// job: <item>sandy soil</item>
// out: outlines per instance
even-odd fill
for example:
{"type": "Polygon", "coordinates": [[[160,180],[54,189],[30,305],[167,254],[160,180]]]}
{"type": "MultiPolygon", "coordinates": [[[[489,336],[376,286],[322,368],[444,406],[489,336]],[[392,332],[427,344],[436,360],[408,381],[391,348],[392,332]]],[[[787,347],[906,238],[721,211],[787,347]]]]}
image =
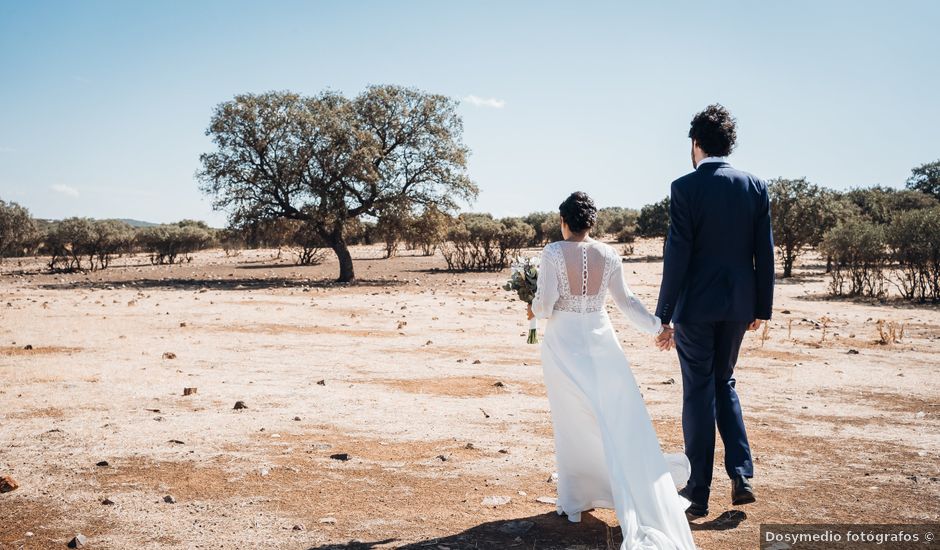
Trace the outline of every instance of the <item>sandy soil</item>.
{"type": "MultiPolygon", "coordinates": [[[[300,268],[270,251],[247,251],[229,259],[220,251],[200,252],[190,264],[151,267],[144,258],[122,258],[109,270],[88,274],[42,274],[41,260],[7,261],[0,267],[0,474],[14,477],[20,488],[0,495],[0,548],[59,548],[78,532],[87,536],[90,548],[502,549],[611,548],[620,540],[614,512],[597,509],[575,525],[556,515],[548,498],[555,497],[553,441],[537,346],[525,345],[524,308],[499,286],[506,274],[448,274],[441,258],[411,255],[383,261],[377,248],[356,248],[358,285],[333,285],[336,263],[300,268]],[[483,499],[509,496],[507,505],[485,506],[483,499]]],[[[755,548],[761,522],[940,522],[940,393],[937,358],[940,353],[940,312],[937,308],[827,300],[819,264],[809,264],[778,288],[775,315],[764,342],[759,333],[748,334],[736,376],[756,461],[757,503],[734,509],[719,455],[710,516],[693,524],[695,539],[704,550],[755,548]],[[893,343],[879,343],[878,319],[904,324],[904,337],[893,343]]],[[[616,312],[613,317],[666,451],[681,451],[680,380],[675,353],[659,353],[616,312]]],[[[652,308],[661,267],[658,242],[642,242],[624,268],[633,289],[652,308]]]]}

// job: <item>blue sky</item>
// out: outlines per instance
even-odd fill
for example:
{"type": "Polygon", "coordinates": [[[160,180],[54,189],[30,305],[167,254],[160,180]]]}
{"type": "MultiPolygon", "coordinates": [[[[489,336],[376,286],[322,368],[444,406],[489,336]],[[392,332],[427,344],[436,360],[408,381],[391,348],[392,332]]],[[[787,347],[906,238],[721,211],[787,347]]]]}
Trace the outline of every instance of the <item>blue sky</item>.
{"type": "Polygon", "coordinates": [[[725,104],[739,120],[739,146],[732,163],[763,177],[802,177],[837,189],[878,184],[901,187],[913,166],[940,158],[940,2],[790,1],[785,2],[285,1],[185,1],[135,2],[0,1],[0,198],[21,203],[39,217],[127,217],[159,222],[198,217],[221,227],[226,216],[213,210],[194,180],[199,154],[211,148],[204,134],[213,107],[239,93],[286,89],[311,94],[329,88],[354,96],[369,84],[402,84],[462,99],[466,144],[471,148],[470,173],[482,192],[470,209],[504,216],[555,208],[568,192],[580,189],[591,193],[600,205],[638,207],[667,195],[670,181],[690,170],[687,124],[695,112],[713,101],[725,104]]]}

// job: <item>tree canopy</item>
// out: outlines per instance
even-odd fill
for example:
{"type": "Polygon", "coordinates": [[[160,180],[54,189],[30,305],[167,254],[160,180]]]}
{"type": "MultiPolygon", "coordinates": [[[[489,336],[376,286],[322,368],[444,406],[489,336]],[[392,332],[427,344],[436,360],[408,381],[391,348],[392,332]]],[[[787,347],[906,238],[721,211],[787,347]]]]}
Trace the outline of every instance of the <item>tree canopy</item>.
{"type": "Polygon", "coordinates": [[[202,170],[198,173],[203,191],[214,198],[214,208],[228,211],[232,220],[287,218],[307,221],[337,255],[340,266],[339,281],[350,282],[355,277],[346,235],[347,221],[361,216],[380,217],[389,209],[433,206],[443,211],[457,210],[460,201],[472,201],[479,191],[465,171],[469,149],[462,143],[462,121],[456,112],[457,102],[446,97],[399,86],[372,86],[352,100],[330,90],[309,98],[288,91],[240,95],[217,106],[206,133],[213,141],[217,150],[201,155],[202,170]]]}

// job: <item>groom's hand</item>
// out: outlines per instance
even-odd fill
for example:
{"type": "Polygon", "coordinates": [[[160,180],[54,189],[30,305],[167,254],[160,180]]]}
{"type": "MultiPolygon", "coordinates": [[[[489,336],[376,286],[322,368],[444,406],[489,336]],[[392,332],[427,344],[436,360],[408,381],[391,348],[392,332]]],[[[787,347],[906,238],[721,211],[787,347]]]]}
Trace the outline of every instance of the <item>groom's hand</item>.
{"type": "Polygon", "coordinates": [[[673,335],[673,329],[669,327],[664,327],[662,332],[654,338],[654,343],[660,351],[666,351],[671,350],[674,344],[673,335]]]}
{"type": "Polygon", "coordinates": [[[748,325],[747,330],[750,331],[755,331],[760,328],[761,325],[763,321],[759,319],[755,319],[748,325]]]}

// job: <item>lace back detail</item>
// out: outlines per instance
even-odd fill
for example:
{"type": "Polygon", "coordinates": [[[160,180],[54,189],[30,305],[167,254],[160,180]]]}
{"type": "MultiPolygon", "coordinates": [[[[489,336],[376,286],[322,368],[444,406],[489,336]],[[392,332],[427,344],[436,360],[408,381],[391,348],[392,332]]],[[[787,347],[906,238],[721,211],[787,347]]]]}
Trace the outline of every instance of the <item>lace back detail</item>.
{"type": "Polygon", "coordinates": [[[619,259],[609,246],[601,244],[595,244],[579,245],[581,256],[581,290],[580,295],[573,295],[568,274],[568,270],[562,246],[572,246],[558,243],[551,243],[546,248],[549,258],[558,274],[558,292],[559,298],[554,305],[554,310],[581,313],[604,311],[609,278],[615,265],[614,261],[619,259]],[[603,263],[602,275],[599,281],[600,285],[596,294],[588,294],[589,286],[589,281],[593,281],[597,274],[592,275],[592,271],[589,267],[588,254],[590,248],[594,248],[602,255],[603,263]]]}

